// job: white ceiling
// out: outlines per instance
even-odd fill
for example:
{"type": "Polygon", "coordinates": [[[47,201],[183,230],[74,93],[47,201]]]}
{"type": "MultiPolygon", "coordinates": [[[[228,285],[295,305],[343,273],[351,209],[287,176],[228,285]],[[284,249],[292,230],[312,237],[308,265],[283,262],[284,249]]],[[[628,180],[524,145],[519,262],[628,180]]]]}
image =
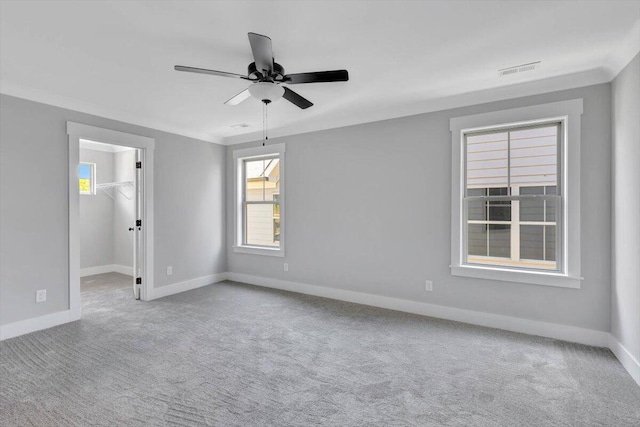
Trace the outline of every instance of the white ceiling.
{"type": "Polygon", "coordinates": [[[346,68],[350,74],[350,82],[289,86],[316,104],[304,111],[281,99],[269,107],[270,136],[278,136],[366,122],[463,105],[610,81],[640,49],[640,1],[555,1],[551,2],[477,1],[174,1],[46,1],[0,1],[0,92],[201,139],[227,144],[262,138],[262,105],[253,98],[234,108],[222,103],[248,86],[246,81],[173,71],[177,64],[245,74],[252,57],[246,33],[252,31],[272,37],[275,58],[289,73],[346,68]],[[541,60],[539,70],[500,78],[497,69],[541,60]],[[231,128],[238,123],[249,123],[249,128],[231,128]]]}

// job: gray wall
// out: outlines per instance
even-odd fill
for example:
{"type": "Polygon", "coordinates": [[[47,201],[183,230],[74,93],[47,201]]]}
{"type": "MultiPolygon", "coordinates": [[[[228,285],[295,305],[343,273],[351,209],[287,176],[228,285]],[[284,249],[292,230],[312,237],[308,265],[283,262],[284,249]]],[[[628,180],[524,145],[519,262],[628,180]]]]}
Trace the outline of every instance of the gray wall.
{"type": "Polygon", "coordinates": [[[206,142],[4,95],[0,97],[0,325],[68,309],[68,145],[65,122],[72,121],[155,138],[154,210],[155,220],[155,288],[224,271],[226,265],[225,212],[224,207],[225,147],[206,142]],[[35,304],[36,289],[47,289],[47,302],[35,304]],[[166,265],[174,265],[174,276],[166,277],[166,265]]]}
{"type": "Polygon", "coordinates": [[[271,140],[287,143],[287,255],[285,259],[232,253],[232,150],[259,143],[230,147],[224,160],[225,147],[0,94],[0,324],[68,309],[67,147],[66,124],[68,120],[155,138],[155,287],[162,286],[227,270],[444,305],[608,331],[611,320],[610,282],[611,276],[610,208],[604,208],[602,200],[609,201],[611,184],[611,84],[589,87],[271,140]],[[583,287],[578,290],[453,277],[449,274],[450,232],[450,146],[449,117],[584,97],[582,164],[582,243],[583,287]],[[35,305],[35,289],[48,289],[48,302],[35,305]],[[423,292],[425,278],[435,280],[433,293],[423,292]],[[226,196],[229,244],[224,236],[226,196]],[[166,277],[166,265],[174,266],[174,276],[166,277]],[[32,165],[38,173],[28,173],[24,165],[32,165]],[[282,261],[289,262],[289,273],[283,272],[282,261]]]}
{"type": "Polygon", "coordinates": [[[610,329],[610,285],[611,273],[610,240],[611,136],[611,85],[594,86],[324,131],[271,139],[271,143],[286,143],[287,192],[286,257],[281,258],[233,253],[233,150],[260,144],[252,143],[229,147],[227,156],[228,271],[236,272],[480,311],[606,331],[610,329]],[[453,117],[571,99],[584,98],[584,114],[582,120],[582,261],[584,281],[580,290],[456,277],[450,275],[451,138],[448,120],[453,117]],[[424,292],[424,279],[434,280],[434,292],[424,292]],[[283,272],[283,262],[289,262],[289,272],[283,272]]]}
{"type": "MultiPolygon", "coordinates": [[[[114,235],[113,231],[114,215],[113,201],[99,189],[95,195],[80,195],[80,244],[81,268],[109,265],[114,264],[114,235]]],[[[96,183],[102,183],[114,182],[114,153],[80,148],[80,162],[96,163],[96,183]]]]}
{"type": "MultiPolygon", "coordinates": [[[[133,267],[133,233],[127,230],[135,224],[135,188],[122,188],[122,193],[116,190],[114,193],[114,201],[113,205],[114,211],[113,234],[114,238],[113,253],[114,263],[122,266],[133,267]]],[[[135,181],[135,150],[128,150],[114,153],[114,182],[120,182],[135,181]]]]}
{"type": "Polygon", "coordinates": [[[638,361],[640,358],[640,202],[640,54],[636,56],[615,79],[612,84],[613,106],[613,181],[614,216],[613,221],[613,272],[611,322],[611,332],[631,353],[638,361]]]}

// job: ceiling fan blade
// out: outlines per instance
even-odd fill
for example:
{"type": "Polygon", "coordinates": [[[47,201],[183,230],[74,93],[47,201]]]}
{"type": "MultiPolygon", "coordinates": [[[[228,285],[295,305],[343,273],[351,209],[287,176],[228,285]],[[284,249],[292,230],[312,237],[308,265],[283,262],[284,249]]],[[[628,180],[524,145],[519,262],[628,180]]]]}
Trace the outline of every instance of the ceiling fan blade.
{"type": "Polygon", "coordinates": [[[313,106],[313,103],[291,90],[284,86],[284,91],[283,98],[294,104],[300,108],[305,109],[313,106]]]}
{"type": "Polygon", "coordinates": [[[269,37],[250,32],[248,35],[257,70],[264,75],[265,74],[263,70],[267,70],[267,74],[270,74],[273,70],[273,61],[272,42],[269,37]]]}
{"type": "Polygon", "coordinates": [[[224,104],[234,106],[239,104],[247,99],[251,97],[251,95],[248,89],[246,89],[236,95],[225,102],[224,104]]]}
{"type": "Polygon", "coordinates": [[[284,77],[284,82],[290,84],[315,83],[345,81],[349,81],[348,70],[334,70],[332,71],[313,72],[305,73],[289,74],[284,77]]]}
{"type": "Polygon", "coordinates": [[[219,71],[199,68],[190,67],[186,66],[177,65],[173,67],[177,71],[197,73],[213,75],[224,77],[238,78],[247,80],[251,80],[246,76],[238,74],[219,71]]]}

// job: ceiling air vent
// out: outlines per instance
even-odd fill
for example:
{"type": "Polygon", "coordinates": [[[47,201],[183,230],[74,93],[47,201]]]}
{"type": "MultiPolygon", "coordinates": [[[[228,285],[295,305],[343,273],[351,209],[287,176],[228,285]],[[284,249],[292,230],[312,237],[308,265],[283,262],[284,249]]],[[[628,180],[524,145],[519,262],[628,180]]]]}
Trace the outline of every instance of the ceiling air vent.
{"type": "Polygon", "coordinates": [[[246,123],[241,123],[239,124],[235,124],[230,126],[230,127],[235,129],[244,128],[250,127],[250,125],[246,123]]]}
{"type": "Polygon", "coordinates": [[[498,70],[500,77],[505,76],[534,70],[540,67],[540,61],[531,63],[523,64],[512,67],[507,68],[498,70]]]}

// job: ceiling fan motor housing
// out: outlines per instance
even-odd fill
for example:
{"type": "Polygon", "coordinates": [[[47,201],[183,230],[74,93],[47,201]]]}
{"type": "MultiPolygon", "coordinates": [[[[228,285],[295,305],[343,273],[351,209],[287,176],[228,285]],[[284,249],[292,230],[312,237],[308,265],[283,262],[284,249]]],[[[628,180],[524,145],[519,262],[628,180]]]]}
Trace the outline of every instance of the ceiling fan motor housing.
{"type": "Polygon", "coordinates": [[[273,71],[266,76],[264,76],[262,72],[258,71],[255,62],[249,63],[247,75],[249,79],[253,80],[266,81],[275,81],[280,82],[284,81],[285,71],[283,67],[279,64],[274,62],[273,65],[273,71]]]}

